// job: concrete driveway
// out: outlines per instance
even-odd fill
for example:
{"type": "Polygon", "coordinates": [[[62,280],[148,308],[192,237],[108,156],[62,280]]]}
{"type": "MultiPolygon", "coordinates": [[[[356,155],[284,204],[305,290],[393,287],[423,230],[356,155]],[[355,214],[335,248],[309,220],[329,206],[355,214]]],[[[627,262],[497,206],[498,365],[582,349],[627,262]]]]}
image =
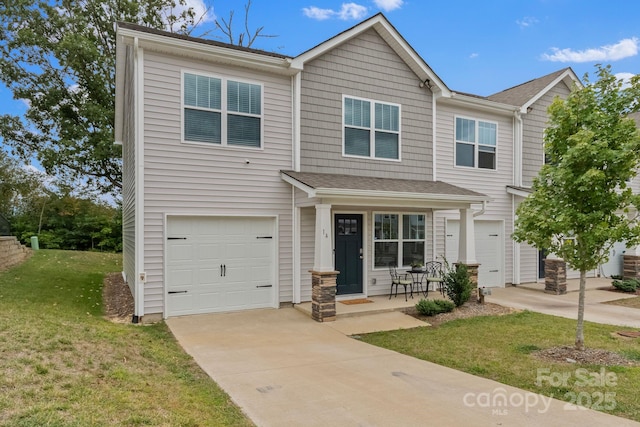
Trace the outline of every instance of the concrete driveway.
{"type": "Polygon", "coordinates": [[[636,423],[590,410],[572,408],[566,403],[511,387],[363,343],[347,336],[329,324],[318,323],[293,308],[170,318],[167,323],[179,342],[206,372],[217,382],[258,426],[499,426],[565,426],[640,425],[636,423]]]}

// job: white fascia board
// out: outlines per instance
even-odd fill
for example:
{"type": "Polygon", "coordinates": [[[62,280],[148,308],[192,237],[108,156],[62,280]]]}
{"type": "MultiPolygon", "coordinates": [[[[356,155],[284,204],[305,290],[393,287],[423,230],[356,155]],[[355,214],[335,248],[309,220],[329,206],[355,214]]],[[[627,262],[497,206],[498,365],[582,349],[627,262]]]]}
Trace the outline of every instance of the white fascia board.
{"type": "Polygon", "coordinates": [[[138,38],[140,47],[151,50],[157,50],[168,51],[182,55],[191,55],[201,59],[211,59],[222,60],[227,64],[235,65],[259,69],[271,72],[288,75],[292,75],[300,71],[292,68],[291,67],[291,59],[260,54],[221,46],[217,46],[169,37],[163,35],[146,33],[126,28],[118,28],[118,35],[123,37],[138,38]]]}
{"type": "Polygon", "coordinates": [[[304,184],[301,182],[283,173],[281,173],[281,177],[284,181],[301,190],[307,194],[309,198],[312,198],[316,196],[316,190],[313,188],[304,184]]]}
{"type": "Polygon", "coordinates": [[[580,80],[572,70],[568,69],[555,79],[543,89],[539,92],[520,108],[520,113],[527,114],[527,109],[543,96],[550,90],[567,77],[571,78],[575,82],[582,88],[582,84],[580,80]]]}
{"type": "Polygon", "coordinates": [[[325,188],[316,188],[314,196],[322,198],[367,198],[379,200],[413,200],[446,202],[479,203],[490,200],[489,196],[470,196],[462,195],[440,194],[418,193],[402,193],[386,191],[372,190],[359,190],[347,189],[325,188]]]}
{"type": "Polygon", "coordinates": [[[460,105],[465,107],[469,107],[481,109],[495,113],[512,116],[515,111],[519,111],[518,107],[485,99],[454,92],[452,92],[450,97],[443,97],[439,98],[442,102],[460,105]]]}

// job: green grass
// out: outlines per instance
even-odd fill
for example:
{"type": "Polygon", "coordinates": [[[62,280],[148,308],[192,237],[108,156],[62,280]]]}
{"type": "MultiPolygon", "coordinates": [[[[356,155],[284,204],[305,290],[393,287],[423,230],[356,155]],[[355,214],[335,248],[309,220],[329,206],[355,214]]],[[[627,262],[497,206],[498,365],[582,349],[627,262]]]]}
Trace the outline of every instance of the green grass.
{"type": "MultiPolygon", "coordinates": [[[[600,373],[601,366],[550,362],[541,360],[531,354],[538,350],[557,346],[574,345],[576,321],[526,311],[504,316],[485,316],[447,322],[436,328],[420,328],[362,335],[362,340],[369,343],[506,384],[568,401],[572,395],[584,393],[597,400],[599,393],[615,393],[615,408],[606,411],[604,401],[600,410],[640,422],[640,367],[624,367],[618,366],[604,367],[605,371],[616,377],[616,384],[592,386],[582,379],[585,371],[577,374],[576,369],[585,368],[588,376],[600,373]],[[545,375],[570,375],[567,384],[559,384],[544,378],[545,375]],[[548,369],[547,373],[541,372],[538,386],[538,369],[548,369]]],[[[585,323],[585,341],[587,347],[605,349],[620,353],[634,360],[640,359],[640,340],[619,338],[612,333],[630,328],[585,323]]]]}
{"type": "Polygon", "coordinates": [[[121,256],[114,254],[41,250],[24,264],[0,274],[0,425],[13,426],[148,426],[195,426],[252,425],[228,397],[195,363],[179,346],[164,323],[147,326],[111,323],[102,317],[102,283],[105,273],[121,271],[121,256]]]}

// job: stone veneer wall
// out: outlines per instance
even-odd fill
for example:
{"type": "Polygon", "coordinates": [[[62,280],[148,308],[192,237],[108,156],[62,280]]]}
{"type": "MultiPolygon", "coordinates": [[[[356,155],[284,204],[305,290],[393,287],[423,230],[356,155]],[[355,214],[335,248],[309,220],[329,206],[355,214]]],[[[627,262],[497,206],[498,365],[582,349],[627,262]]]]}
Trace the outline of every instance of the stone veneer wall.
{"type": "Polygon", "coordinates": [[[640,279],[640,256],[634,255],[626,255],[626,253],[623,257],[623,279],[640,279]]]}
{"type": "Polygon", "coordinates": [[[336,317],[336,281],[338,272],[334,271],[330,272],[324,272],[310,271],[312,275],[312,319],[321,322],[335,321],[336,317]]]}
{"type": "Polygon", "coordinates": [[[30,256],[31,250],[21,245],[14,236],[0,236],[0,270],[6,269],[20,263],[30,256]]]}
{"type": "Polygon", "coordinates": [[[544,262],[545,272],[545,292],[558,295],[562,295],[567,293],[566,272],[566,262],[561,259],[551,259],[547,258],[544,262]]]}

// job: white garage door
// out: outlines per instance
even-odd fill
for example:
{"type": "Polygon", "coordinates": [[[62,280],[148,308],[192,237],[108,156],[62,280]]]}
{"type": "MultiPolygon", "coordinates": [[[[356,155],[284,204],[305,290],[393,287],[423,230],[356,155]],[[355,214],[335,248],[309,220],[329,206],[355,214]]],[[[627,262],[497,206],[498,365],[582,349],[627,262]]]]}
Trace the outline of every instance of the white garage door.
{"type": "Polygon", "coordinates": [[[168,217],[166,243],[166,303],[168,316],[240,310],[275,306],[275,253],[276,249],[275,222],[274,218],[196,217],[175,217],[168,217]]]}
{"type": "MultiPolygon", "coordinates": [[[[478,280],[479,286],[504,286],[504,259],[503,250],[504,246],[503,229],[502,221],[475,221],[476,258],[480,266],[478,272],[478,280]]],[[[448,220],[446,234],[446,258],[451,263],[458,261],[459,220],[448,220]]]]}

